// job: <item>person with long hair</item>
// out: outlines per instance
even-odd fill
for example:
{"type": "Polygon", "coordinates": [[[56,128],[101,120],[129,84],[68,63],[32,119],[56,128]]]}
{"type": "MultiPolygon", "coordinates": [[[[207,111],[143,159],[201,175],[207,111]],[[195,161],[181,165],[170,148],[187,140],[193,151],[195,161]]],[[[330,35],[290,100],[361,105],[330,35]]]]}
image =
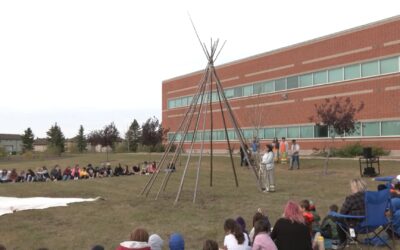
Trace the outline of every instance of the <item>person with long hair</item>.
{"type": "Polygon", "coordinates": [[[224,239],[224,246],[225,250],[249,250],[251,249],[248,236],[242,230],[241,226],[233,219],[226,219],[224,225],[224,230],[226,234],[226,235],[224,239]]]}
{"type": "Polygon", "coordinates": [[[311,235],[308,228],[305,223],[303,215],[299,205],[292,201],[290,201],[286,204],[282,218],[278,219],[275,224],[272,231],[271,236],[279,250],[312,250],[312,244],[311,235]]]}
{"type": "MultiPolygon", "coordinates": [[[[350,181],[350,186],[351,194],[346,197],[344,202],[340,210],[340,214],[350,215],[361,216],[365,215],[365,198],[366,184],[362,179],[357,178],[350,181]]],[[[342,244],[346,244],[347,236],[345,232],[339,228],[338,233],[341,243],[342,244]]],[[[349,225],[353,227],[358,224],[361,220],[346,220],[345,224],[349,225]]]]}
{"type": "Polygon", "coordinates": [[[118,250],[132,250],[136,249],[145,250],[151,250],[151,248],[149,244],[148,245],[149,236],[148,231],[142,228],[138,228],[131,232],[130,241],[125,241],[120,243],[120,245],[115,249],[118,250]]]}
{"type": "Polygon", "coordinates": [[[256,222],[254,226],[255,230],[255,232],[253,240],[252,250],[278,250],[275,244],[269,235],[271,226],[268,220],[263,219],[256,221],[256,222]]]}

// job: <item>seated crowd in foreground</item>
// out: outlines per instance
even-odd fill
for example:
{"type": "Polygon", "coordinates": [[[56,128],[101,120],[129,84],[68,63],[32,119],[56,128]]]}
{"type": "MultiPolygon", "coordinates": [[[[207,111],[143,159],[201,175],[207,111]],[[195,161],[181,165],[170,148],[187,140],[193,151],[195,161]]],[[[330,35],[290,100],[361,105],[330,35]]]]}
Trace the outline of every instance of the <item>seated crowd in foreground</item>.
{"type": "MultiPolygon", "coordinates": [[[[329,207],[329,211],[322,221],[316,210],[316,207],[311,200],[303,200],[298,203],[293,201],[288,201],[284,209],[282,217],[277,219],[274,226],[272,228],[268,217],[265,211],[258,209],[255,213],[252,220],[252,227],[250,231],[247,230],[245,220],[240,216],[235,219],[229,218],[225,220],[223,227],[225,234],[222,246],[216,242],[223,239],[208,239],[203,242],[202,250],[298,250],[320,250],[324,249],[328,240],[332,245],[336,245],[335,249],[344,248],[350,241],[347,237],[350,237],[347,229],[339,227],[337,223],[344,223],[339,219],[332,216],[330,212],[339,212],[346,215],[365,215],[365,209],[364,196],[366,189],[366,183],[360,179],[354,179],[350,181],[350,187],[351,193],[346,197],[344,202],[340,209],[337,205],[333,204],[329,207]]],[[[147,250],[155,250],[162,249],[163,242],[159,235],[153,235],[149,236],[146,230],[142,228],[133,231],[130,240],[122,242],[116,249],[119,250],[138,249],[147,250]],[[154,237],[157,237],[157,243],[154,243],[154,237]],[[142,237],[137,237],[140,231],[142,237]]],[[[391,236],[396,236],[400,235],[400,207],[393,206],[398,202],[400,206],[400,189],[400,175],[399,178],[394,178],[389,185],[385,185],[385,188],[390,188],[393,213],[394,231],[391,236]],[[396,226],[396,216],[397,212],[399,217],[396,226]]],[[[181,250],[185,249],[183,235],[174,233],[169,238],[168,245],[170,250],[181,250]]],[[[361,221],[354,221],[350,220],[345,222],[349,225],[353,226],[361,221]]],[[[378,190],[383,189],[382,185],[378,185],[378,190]]]]}
{"type": "Polygon", "coordinates": [[[153,174],[156,170],[156,162],[146,162],[129,167],[127,164],[124,167],[119,164],[113,168],[109,163],[98,166],[93,166],[89,164],[85,167],[80,167],[78,163],[73,167],[68,166],[62,170],[60,166],[56,165],[49,171],[46,166],[38,168],[35,172],[31,169],[26,170],[22,170],[18,173],[16,169],[8,170],[6,169],[0,170],[0,183],[17,182],[31,182],[54,181],[61,181],[96,178],[130,175],[153,174]]]}

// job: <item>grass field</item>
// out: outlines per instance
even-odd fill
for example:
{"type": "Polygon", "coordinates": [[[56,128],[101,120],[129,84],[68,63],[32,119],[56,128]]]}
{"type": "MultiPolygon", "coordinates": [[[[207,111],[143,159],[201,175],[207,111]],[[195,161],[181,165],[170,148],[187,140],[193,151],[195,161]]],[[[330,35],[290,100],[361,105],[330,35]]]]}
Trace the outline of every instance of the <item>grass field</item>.
{"type": "MultiPolygon", "coordinates": [[[[219,156],[214,158],[214,187],[209,187],[209,158],[203,161],[198,195],[196,204],[192,204],[195,174],[194,162],[188,172],[180,201],[175,207],[173,204],[182,172],[179,166],[177,172],[172,175],[165,192],[161,194],[158,200],[154,200],[161,178],[159,178],[148,198],[137,196],[150,176],[131,176],[61,182],[0,184],[0,196],[30,197],[35,196],[60,197],[78,197],[87,198],[101,196],[106,200],[72,204],[67,207],[60,207],[41,210],[31,210],[0,216],[0,242],[10,249],[37,249],[42,247],[49,249],[87,249],[96,244],[104,245],[108,249],[115,249],[119,242],[127,240],[132,229],[140,226],[145,228],[151,233],[158,233],[166,242],[169,234],[180,231],[186,240],[186,249],[201,249],[202,243],[205,239],[215,239],[221,246],[224,238],[223,222],[226,218],[242,216],[250,227],[252,217],[258,207],[266,209],[272,224],[276,221],[282,213],[284,204],[289,200],[311,199],[316,204],[317,210],[323,218],[327,212],[329,205],[335,203],[340,206],[349,191],[348,181],[359,176],[358,160],[331,160],[329,174],[325,176],[321,175],[323,160],[302,160],[302,170],[287,171],[287,165],[276,165],[277,192],[273,193],[260,193],[257,189],[253,172],[246,168],[237,167],[239,187],[235,187],[232,169],[228,157],[219,156]]],[[[96,165],[105,160],[105,156],[101,154],[85,154],[47,160],[17,161],[0,161],[0,168],[10,168],[22,169],[35,168],[45,165],[49,167],[58,164],[63,167],[77,163],[83,166],[89,163],[96,165]]],[[[118,163],[131,165],[146,160],[160,160],[160,154],[110,154],[110,161],[113,166],[118,163]]],[[[399,174],[399,162],[385,161],[381,163],[382,176],[399,174]]],[[[369,178],[365,178],[370,189],[376,189],[376,184],[369,178]]]]}

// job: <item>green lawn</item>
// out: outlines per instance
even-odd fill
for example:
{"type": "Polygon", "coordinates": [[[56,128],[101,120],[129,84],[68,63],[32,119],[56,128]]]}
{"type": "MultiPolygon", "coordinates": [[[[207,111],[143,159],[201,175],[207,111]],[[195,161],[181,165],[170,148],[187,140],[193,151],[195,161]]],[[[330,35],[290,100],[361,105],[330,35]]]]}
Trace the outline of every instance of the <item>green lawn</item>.
{"type": "MultiPolygon", "coordinates": [[[[243,216],[250,228],[251,219],[257,208],[261,207],[266,210],[273,224],[282,213],[285,203],[289,200],[311,199],[315,204],[322,218],[327,213],[329,205],[336,203],[340,206],[349,191],[348,181],[359,176],[358,160],[332,160],[329,167],[330,174],[325,176],[321,175],[323,160],[302,160],[302,170],[288,171],[286,165],[276,165],[276,192],[265,194],[258,191],[252,170],[237,167],[239,187],[235,187],[232,169],[228,157],[218,156],[214,162],[214,186],[209,188],[209,158],[204,158],[196,204],[192,204],[195,174],[194,162],[189,169],[180,201],[176,206],[173,205],[185,161],[181,160],[182,166],[172,176],[165,191],[160,196],[158,200],[153,200],[162,178],[159,178],[148,198],[137,196],[150,176],[133,176],[61,182],[33,183],[0,184],[0,196],[30,197],[35,196],[62,197],[78,197],[87,198],[101,196],[106,200],[93,202],[71,204],[67,207],[60,207],[41,210],[31,210],[0,216],[0,242],[10,249],[36,249],[43,247],[50,249],[88,249],[95,244],[102,244],[108,249],[115,249],[119,242],[127,240],[132,229],[140,226],[145,228],[151,233],[157,233],[166,241],[169,234],[180,231],[184,236],[187,249],[201,249],[202,243],[206,238],[215,239],[221,246],[224,238],[223,225],[225,218],[243,216]]],[[[86,154],[46,160],[36,160],[0,161],[0,168],[35,169],[43,165],[50,167],[57,163],[63,167],[77,163],[83,166],[89,163],[96,165],[105,160],[104,154],[86,154]]],[[[110,154],[110,161],[113,166],[118,163],[131,165],[146,160],[160,160],[160,154],[110,154]]],[[[385,161],[381,163],[382,175],[398,175],[399,162],[385,161]]],[[[377,184],[365,177],[370,189],[375,189],[377,184]]],[[[240,161],[236,157],[236,164],[240,161]]]]}

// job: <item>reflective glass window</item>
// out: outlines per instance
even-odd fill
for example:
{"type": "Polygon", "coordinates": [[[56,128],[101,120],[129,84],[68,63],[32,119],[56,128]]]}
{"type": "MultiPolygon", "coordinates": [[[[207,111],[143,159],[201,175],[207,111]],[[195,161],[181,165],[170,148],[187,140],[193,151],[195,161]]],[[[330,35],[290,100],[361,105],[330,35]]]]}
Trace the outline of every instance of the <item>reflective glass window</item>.
{"type": "Polygon", "coordinates": [[[169,100],[168,103],[168,108],[175,108],[176,107],[175,104],[175,100],[169,100]]]}
{"type": "Polygon", "coordinates": [[[226,98],[229,98],[227,99],[234,97],[234,89],[233,88],[231,89],[226,89],[224,90],[226,98]]]}
{"type": "Polygon", "coordinates": [[[247,86],[243,87],[243,96],[249,96],[253,94],[253,85],[249,85],[251,86],[247,86]]]}
{"type": "Polygon", "coordinates": [[[299,127],[289,127],[287,130],[287,137],[290,138],[297,138],[301,137],[299,135],[299,127]]]}
{"type": "Polygon", "coordinates": [[[274,85],[274,81],[268,81],[270,82],[265,82],[263,85],[263,92],[268,93],[274,92],[275,90],[274,85]]]}
{"type": "Polygon", "coordinates": [[[392,58],[384,59],[380,60],[380,72],[381,74],[385,74],[389,73],[398,72],[399,70],[399,59],[398,57],[394,57],[392,58]]]}
{"type": "Polygon", "coordinates": [[[243,96],[243,88],[241,87],[238,87],[234,88],[234,95],[235,97],[239,97],[243,96]]]}
{"type": "Polygon", "coordinates": [[[324,69],[324,71],[321,71],[313,73],[313,83],[314,85],[323,84],[327,82],[327,73],[324,69]]]}
{"type": "Polygon", "coordinates": [[[292,77],[288,77],[287,80],[287,89],[298,88],[299,84],[298,80],[298,76],[294,76],[292,77]]]}
{"type": "Polygon", "coordinates": [[[352,65],[344,67],[344,76],[345,80],[349,80],[353,79],[360,78],[360,64],[355,64],[357,65],[352,65]]]}
{"type": "Polygon", "coordinates": [[[275,80],[275,91],[285,90],[286,88],[286,78],[281,79],[275,80]]]}
{"type": "Polygon", "coordinates": [[[314,126],[314,137],[317,138],[324,137],[328,137],[328,127],[326,126],[325,126],[318,125],[314,126]]]}
{"type": "Polygon", "coordinates": [[[299,78],[299,86],[302,87],[311,86],[312,84],[312,75],[311,73],[309,74],[301,75],[299,78]]]}
{"type": "Polygon", "coordinates": [[[312,126],[301,126],[300,129],[300,137],[303,138],[313,138],[313,133],[314,127],[312,126]]]}
{"type": "Polygon", "coordinates": [[[264,131],[264,138],[267,139],[273,139],[275,136],[275,129],[273,128],[265,128],[264,131]]]}
{"type": "Polygon", "coordinates": [[[280,139],[280,138],[285,137],[287,137],[287,128],[276,128],[275,131],[276,137],[280,139]]]}
{"type": "Polygon", "coordinates": [[[361,64],[361,69],[362,77],[366,77],[378,75],[379,73],[378,61],[372,61],[374,62],[369,62],[361,64]]]}
{"type": "Polygon", "coordinates": [[[400,121],[385,121],[381,123],[382,129],[382,136],[399,135],[400,135],[400,121]]]}
{"type": "Polygon", "coordinates": [[[261,94],[263,91],[263,84],[261,83],[256,83],[258,84],[254,84],[253,87],[253,93],[256,94],[261,94]]]}
{"type": "Polygon", "coordinates": [[[380,123],[378,122],[364,122],[362,126],[362,135],[365,136],[380,136],[380,123]]]}
{"type": "Polygon", "coordinates": [[[334,82],[343,81],[343,68],[335,68],[337,69],[332,69],[328,71],[328,77],[329,82],[334,82]]]}

